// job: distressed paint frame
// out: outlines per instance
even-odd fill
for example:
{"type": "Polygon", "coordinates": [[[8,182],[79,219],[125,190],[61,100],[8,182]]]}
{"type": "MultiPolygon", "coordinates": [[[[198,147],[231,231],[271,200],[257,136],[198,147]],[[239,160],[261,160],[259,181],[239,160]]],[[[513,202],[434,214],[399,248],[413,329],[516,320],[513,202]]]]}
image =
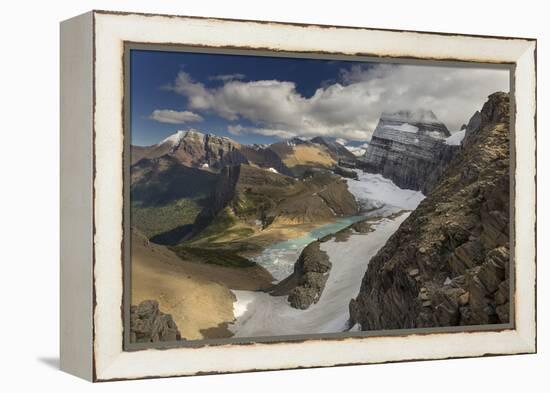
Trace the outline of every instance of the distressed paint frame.
{"type": "Polygon", "coordinates": [[[82,299],[93,305],[91,379],[95,381],[188,375],[342,365],[536,352],[536,255],[535,242],[536,220],[536,39],[488,37],[358,28],[154,15],[94,11],[89,15],[92,19],[93,59],[93,143],[91,157],[93,169],[93,286],[89,299],[82,299]],[[514,254],[516,263],[515,328],[506,330],[425,334],[406,333],[398,336],[370,337],[352,337],[328,340],[312,339],[301,342],[263,343],[141,350],[132,352],[124,352],[122,311],[123,285],[123,145],[123,57],[125,42],[183,45],[190,47],[210,47],[292,52],[302,54],[356,55],[383,58],[418,59],[513,64],[515,68],[514,80],[516,105],[515,130],[521,130],[522,138],[515,139],[516,169],[514,181],[516,189],[514,219],[516,232],[514,254]]]}

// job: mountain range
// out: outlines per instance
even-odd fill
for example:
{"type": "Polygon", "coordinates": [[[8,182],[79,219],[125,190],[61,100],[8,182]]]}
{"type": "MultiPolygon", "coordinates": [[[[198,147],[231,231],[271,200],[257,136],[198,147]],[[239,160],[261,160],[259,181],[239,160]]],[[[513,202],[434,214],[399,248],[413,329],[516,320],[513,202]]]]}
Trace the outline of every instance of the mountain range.
{"type": "Polygon", "coordinates": [[[335,169],[341,175],[355,175],[344,168],[337,167],[340,160],[355,163],[357,158],[341,144],[331,140],[318,137],[308,140],[296,138],[267,145],[243,145],[229,138],[205,133],[193,129],[185,131],[178,131],[153,146],[131,146],[131,189],[133,224],[155,242],[174,244],[211,226],[223,232],[235,226],[233,233],[248,234],[259,227],[254,223],[260,220],[262,229],[273,223],[309,223],[325,221],[339,215],[353,214],[358,210],[341,177],[329,174],[335,169]]]}
{"type": "Polygon", "coordinates": [[[262,229],[273,222],[302,223],[321,222],[340,215],[353,214],[358,208],[351,203],[352,198],[338,176],[355,178],[356,174],[346,168],[359,168],[370,172],[379,173],[395,182],[400,187],[429,192],[439,177],[442,170],[458,150],[457,144],[448,144],[451,134],[445,125],[429,110],[387,112],[382,115],[370,142],[351,142],[335,138],[318,136],[310,139],[296,137],[266,145],[246,145],[229,138],[201,132],[195,129],[180,130],[152,146],[131,146],[131,190],[134,225],[154,241],[172,244],[193,236],[217,223],[224,222],[223,232],[236,225],[242,235],[258,228],[250,222],[260,221],[262,229]],[[331,194],[339,195],[328,203],[331,194]]]}
{"type": "Polygon", "coordinates": [[[184,131],[178,131],[156,144],[149,146],[131,146],[131,164],[135,165],[144,160],[152,160],[167,156],[172,158],[175,162],[185,166],[214,172],[219,171],[224,167],[242,164],[249,164],[264,168],[273,169],[279,173],[291,176],[300,176],[308,167],[322,167],[329,168],[337,164],[339,159],[355,160],[356,156],[341,144],[321,137],[317,137],[310,140],[296,138],[267,145],[243,145],[230,138],[203,133],[194,129],[184,131]]]}

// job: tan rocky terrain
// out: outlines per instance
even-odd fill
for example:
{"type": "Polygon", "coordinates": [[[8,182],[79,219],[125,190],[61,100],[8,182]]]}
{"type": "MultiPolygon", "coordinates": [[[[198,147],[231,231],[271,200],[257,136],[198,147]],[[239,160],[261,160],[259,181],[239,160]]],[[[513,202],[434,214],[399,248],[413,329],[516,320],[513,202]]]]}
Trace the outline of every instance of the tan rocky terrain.
{"type": "Polygon", "coordinates": [[[268,147],[277,154],[285,165],[289,168],[294,176],[300,176],[309,168],[330,168],[337,164],[338,161],[334,153],[324,144],[294,138],[287,141],[275,143],[268,147]]]}
{"type": "Polygon", "coordinates": [[[509,204],[509,104],[509,95],[504,93],[494,93],[467,127],[463,148],[449,165],[435,188],[391,237],[385,245],[369,263],[358,297],[350,302],[351,323],[357,323],[364,330],[506,323],[510,321],[509,204]]]}
{"type": "Polygon", "coordinates": [[[271,276],[259,267],[234,268],[200,263],[181,259],[165,247],[150,242],[137,231],[132,230],[132,239],[131,299],[134,306],[151,299],[157,300],[161,311],[171,315],[183,338],[190,339],[225,337],[231,335],[223,326],[234,319],[233,310],[234,295],[229,289],[256,290],[264,289],[271,286],[271,276]]]}

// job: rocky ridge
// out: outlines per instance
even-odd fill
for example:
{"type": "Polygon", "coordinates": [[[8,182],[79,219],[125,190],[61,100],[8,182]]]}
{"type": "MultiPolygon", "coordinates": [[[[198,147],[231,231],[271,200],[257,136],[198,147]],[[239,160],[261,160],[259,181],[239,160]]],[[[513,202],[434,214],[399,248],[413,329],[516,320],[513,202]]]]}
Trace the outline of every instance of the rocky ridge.
{"type": "Polygon", "coordinates": [[[386,244],[369,263],[358,297],[350,302],[351,324],[358,323],[362,330],[369,330],[505,323],[510,322],[509,214],[509,95],[501,92],[491,95],[480,112],[473,116],[461,151],[449,165],[435,188],[392,236],[386,244]]]}
{"type": "Polygon", "coordinates": [[[314,173],[302,181],[267,170],[248,165],[225,167],[220,173],[216,187],[205,207],[198,215],[193,226],[193,237],[209,226],[221,224],[254,227],[260,223],[262,230],[273,224],[298,224],[329,221],[337,217],[357,214],[359,208],[352,194],[348,191],[346,182],[339,177],[325,172],[314,173]]]}

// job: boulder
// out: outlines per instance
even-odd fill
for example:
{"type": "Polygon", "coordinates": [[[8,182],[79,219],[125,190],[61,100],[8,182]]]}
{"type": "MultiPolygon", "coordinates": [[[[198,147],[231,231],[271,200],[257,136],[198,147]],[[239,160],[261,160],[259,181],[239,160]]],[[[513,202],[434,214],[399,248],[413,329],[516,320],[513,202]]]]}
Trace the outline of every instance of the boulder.
{"type": "Polygon", "coordinates": [[[136,343],[152,343],[162,341],[173,341],[182,340],[181,335],[171,315],[163,313],[159,310],[159,305],[157,301],[153,300],[146,300],[136,306],[132,305],[130,311],[130,342],[136,343]]]}
{"type": "MultiPolygon", "coordinates": [[[[281,283],[285,287],[284,283],[292,283],[292,288],[287,287],[288,295],[288,300],[291,306],[298,309],[306,309],[319,300],[323,291],[332,266],[328,256],[325,252],[320,249],[321,241],[314,241],[304,248],[294,267],[294,271],[292,275],[281,283]]],[[[276,288],[273,293],[282,294],[276,288]]]]}

